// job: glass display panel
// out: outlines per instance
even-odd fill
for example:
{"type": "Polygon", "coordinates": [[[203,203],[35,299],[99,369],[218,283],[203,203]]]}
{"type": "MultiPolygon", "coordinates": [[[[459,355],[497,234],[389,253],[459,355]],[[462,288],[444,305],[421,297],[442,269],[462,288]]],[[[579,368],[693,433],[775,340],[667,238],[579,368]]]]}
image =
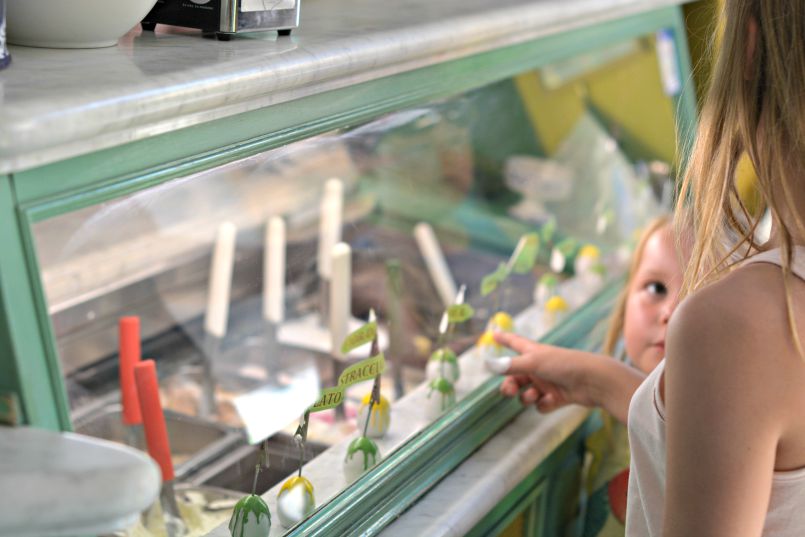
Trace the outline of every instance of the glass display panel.
{"type": "MultiPolygon", "coordinates": [[[[266,495],[274,517],[271,535],[279,535],[309,510],[297,505],[278,518],[277,496],[285,479],[302,469],[320,506],[489,378],[496,358],[506,353],[493,342],[492,330],[512,330],[536,340],[624,272],[636,232],[661,211],[663,193],[667,196],[668,166],[629,155],[593,108],[582,110],[555,148],[545,149],[513,79],[442,101],[390,114],[361,125],[328,133],[34,224],[35,242],[75,430],[146,449],[140,426],[121,393],[121,365],[132,357],[155,360],[181,502],[199,515],[197,535],[230,518],[232,501],[253,490],[266,495]],[[376,318],[375,343],[368,331],[354,335],[355,349],[342,349],[346,337],[376,318]],[[341,404],[299,420],[314,405],[327,406],[335,393],[341,404]],[[269,465],[255,479],[262,448],[269,465]],[[302,450],[295,434],[307,437],[302,450]],[[382,399],[371,398],[375,383],[382,399]]],[[[155,514],[143,522],[158,526],[162,520],[155,514]]]]}

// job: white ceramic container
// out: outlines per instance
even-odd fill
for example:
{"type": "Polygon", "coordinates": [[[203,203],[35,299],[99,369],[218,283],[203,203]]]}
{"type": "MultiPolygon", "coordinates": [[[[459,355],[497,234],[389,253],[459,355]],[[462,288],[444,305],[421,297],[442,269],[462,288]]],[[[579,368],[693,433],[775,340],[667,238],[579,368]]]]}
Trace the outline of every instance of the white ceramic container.
{"type": "Polygon", "coordinates": [[[154,5],[157,0],[7,0],[7,37],[10,44],[39,47],[60,48],[93,48],[114,46],[120,37],[141,21],[154,5]]]}

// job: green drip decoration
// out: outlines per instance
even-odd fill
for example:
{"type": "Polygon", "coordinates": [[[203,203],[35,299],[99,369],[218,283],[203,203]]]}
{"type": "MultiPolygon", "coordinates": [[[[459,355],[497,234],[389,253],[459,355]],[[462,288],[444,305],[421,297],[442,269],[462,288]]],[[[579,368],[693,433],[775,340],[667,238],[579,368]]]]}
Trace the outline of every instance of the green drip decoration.
{"type": "Polygon", "coordinates": [[[538,282],[539,284],[544,286],[550,289],[555,289],[558,285],[558,278],[552,273],[546,273],[541,276],[538,282]]]}
{"type": "Polygon", "coordinates": [[[441,400],[440,407],[442,412],[455,405],[456,402],[455,389],[452,383],[445,378],[440,377],[430,382],[430,390],[428,394],[429,399],[435,392],[439,393],[441,400]]]}
{"type": "Polygon", "coordinates": [[[459,379],[460,373],[456,354],[448,347],[442,347],[431,353],[429,360],[439,363],[442,378],[443,377],[447,378],[445,368],[449,367],[454,378],[459,379]]]}
{"type": "Polygon", "coordinates": [[[350,461],[359,451],[363,454],[363,471],[367,470],[376,464],[379,451],[377,444],[371,439],[365,436],[361,436],[354,439],[349,445],[347,450],[346,461],[350,461]],[[371,463],[369,463],[369,459],[371,456],[371,463]]]}
{"type": "Polygon", "coordinates": [[[271,524],[271,518],[268,506],[262,498],[255,494],[251,494],[238,501],[233,510],[233,514],[228,526],[232,537],[268,537],[271,524]]]}
{"type": "Polygon", "coordinates": [[[238,501],[233,510],[233,514],[229,524],[229,529],[232,537],[267,537],[271,526],[271,518],[268,506],[260,496],[256,494],[256,490],[259,474],[262,469],[268,468],[267,439],[261,444],[260,451],[256,465],[252,489],[252,493],[238,501]],[[267,523],[263,529],[262,516],[267,517],[267,523]],[[250,515],[255,515],[252,523],[250,515]]]}

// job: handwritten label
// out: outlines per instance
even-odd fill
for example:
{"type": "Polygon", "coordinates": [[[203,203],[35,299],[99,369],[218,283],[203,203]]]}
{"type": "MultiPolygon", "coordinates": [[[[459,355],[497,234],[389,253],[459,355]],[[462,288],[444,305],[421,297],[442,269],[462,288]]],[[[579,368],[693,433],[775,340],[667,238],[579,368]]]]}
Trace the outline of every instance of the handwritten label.
{"type": "Polygon", "coordinates": [[[332,387],[323,389],[318,401],[314,405],[309,408],[308,412],[318,412],[337,407],[344,400],[344,392],[342,387],[338,386],[339,387],[332,387]]]}
{"type": "Polygon", "coordinates": [[[342,354],[346,354],[359,347],[374,340],[377,334],[377,323],[373,321],[366,324],[356,330],[347,336],[343,342],[341,349],[342,354]]]}
{"type": "Polygon", "coordinates": [[[308,412],[318,412],[334,408],[340,404],[344,399],[344,393],[346,389],[353,384],[375,378],[383,373],[386,367],[384,355],[382,353],[357,363],[347,368],[339,377],[338,386],[323,389],[317,402],[308,409],[308,412]]]}
{"type": "Polygon", "coordinates": [[[338,379],[338,386],[343,389],[356,383],[372,379],[378,375],[382,374],[385,370],[385,361],[383,353],[357,363],[345,369],[338,379]]]}

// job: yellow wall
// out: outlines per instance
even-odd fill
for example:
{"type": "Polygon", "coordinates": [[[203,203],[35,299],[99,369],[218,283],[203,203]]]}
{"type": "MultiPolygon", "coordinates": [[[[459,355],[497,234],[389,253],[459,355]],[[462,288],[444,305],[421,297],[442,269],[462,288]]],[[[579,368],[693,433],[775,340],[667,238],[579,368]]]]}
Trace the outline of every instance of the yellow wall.
{"type": "MultiPolygon", "coordinates": [[[[711,72],[713,60],[711,46],[713,35],[717,30],[716,19],[719,11],[723,6],[725,0],[701,0],[685,6],[684,11],[693,70],[693,74],[700,103],[703,98],[707,88],[711,72]]],[[[741,160],[736,171],[736,185],[740,196],[752,214],[764,208],[756,188],[757,176],[754,168],[748,157],[744,155],[741,160]]]]}
{"type": "MultiPolygon", "coordinates": [[[[553,90],[546,89],[541,82],[538,70],[516,77],[516,84],[533,128],[548,155],[552,155],[569,132],[584,109],[586,96],[593,106],[622,131],[624,135],[640,144],[643,154],[641,158],[654,157],[676,165],[676,134],[671,100],[663,92],[653,36],[647,36],[641,40],[641,47],[639,51],[553,90]]],[[[712,66],[711,47],[712,35],[716,28],[715,19],[725,0],[700,0],[684,6],[684,12],[694,82],[700,102],[705,93],[712,66]]],[[[751,163],[744,157],[739,167],[736,180],[741,196],[752,211],[760,207],[755,189],[756,175],[751,163]]]]}
{"type": "Polygon", "coordinates": [[[638,51],[579,78],[554,90],[544,89],[537,71],[523,74],[516,78],[516,83],[538,138],[549,155],[553,153],[568,134],[584,109],[586,96],[595,108],[623,130],[623,134],[637,141],[653,156],[669,162],[674,162],[676,144],[672,102],[663,92],[653,37],[640,40],[641,45],[638,51]]]}
{"type": "Polygon", "coordinates": [[[700,101],[706,90],[712,64],[710,45],[715,28],[715,18],[723,0],[702,0],[684,5],[684,14],[687,31],[688,44],[690,52],[693,75],[699,99],[700,101]]]}

